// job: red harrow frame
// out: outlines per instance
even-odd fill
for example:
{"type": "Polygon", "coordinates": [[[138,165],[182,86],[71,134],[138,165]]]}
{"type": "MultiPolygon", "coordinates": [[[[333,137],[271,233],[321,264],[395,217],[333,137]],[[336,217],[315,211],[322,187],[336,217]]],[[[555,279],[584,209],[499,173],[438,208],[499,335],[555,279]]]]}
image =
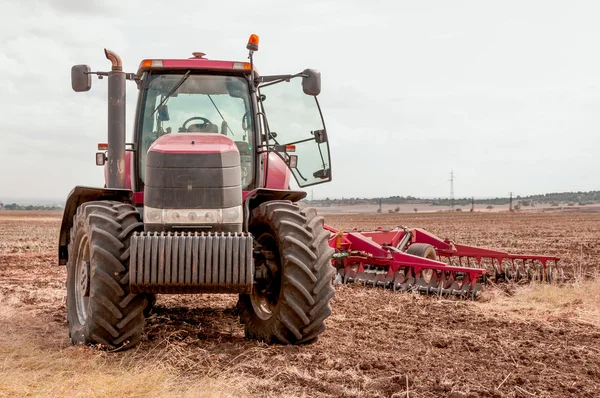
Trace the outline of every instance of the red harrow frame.
{"type": "Polygon", "coordinates": [[[331,264],[338,270],[333,284],[358,282],[368,286],[381,287],[395,291],[412,291],[443,296],[457,296],[461,298],[477,298],[482,286],[490,279],[497,281],[517,281],[525,279],[551,283],[565,277],[558,267],[559,257],[536,255],[523,255],[459,244],[455,243],[448,239],[444,240],[424,230],[416,228],[398,227],[391,230],[359,231],[355,229],[349,232],[343,232],[325,224],[325,229],[330,231],[329,245],[335,250],[331,264]]]}

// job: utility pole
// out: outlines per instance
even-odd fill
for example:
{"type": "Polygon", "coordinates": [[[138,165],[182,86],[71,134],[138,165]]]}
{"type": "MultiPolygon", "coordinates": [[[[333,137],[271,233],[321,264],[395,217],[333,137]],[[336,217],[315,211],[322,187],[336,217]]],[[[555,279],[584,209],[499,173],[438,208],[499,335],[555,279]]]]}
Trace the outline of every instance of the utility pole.
{"type": "Polygon", "coordinates": [[[471,206],[470,212],[474,212],[474,197],[472,197],[471,206]]]}
{"type": "Polygon", "coordinates": [[[509,198],[509,211],[511,212],[513,211],[512,200],[513,196],[513,192],[509,192],[510,197],[509,198]]]}
{"type": "Polygon", "coordinates": [[[451,208],[453,212],[454,210],[454,177],[453,170],[451,170],[450,176],[450,180],[449,180],[451,184],[450,190],[451,208]]]}
{"type": "Polygon", "coordinates": [[[382,198],[379,198],[379,208],[378,213],[382,213],[382,198]]]}

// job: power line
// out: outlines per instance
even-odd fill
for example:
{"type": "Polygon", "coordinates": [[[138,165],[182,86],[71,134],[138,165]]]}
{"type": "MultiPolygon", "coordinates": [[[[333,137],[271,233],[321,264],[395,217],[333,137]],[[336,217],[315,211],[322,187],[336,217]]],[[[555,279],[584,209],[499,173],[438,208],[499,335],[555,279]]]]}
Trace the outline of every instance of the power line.
{"type": "Polygon", "coordinates": [[[453,170],[451,170],[450,176],[450,180],[449,180],[451,184],[450,190],[451,208],[453,211],[454,209],[454,177],[453,170]]]}

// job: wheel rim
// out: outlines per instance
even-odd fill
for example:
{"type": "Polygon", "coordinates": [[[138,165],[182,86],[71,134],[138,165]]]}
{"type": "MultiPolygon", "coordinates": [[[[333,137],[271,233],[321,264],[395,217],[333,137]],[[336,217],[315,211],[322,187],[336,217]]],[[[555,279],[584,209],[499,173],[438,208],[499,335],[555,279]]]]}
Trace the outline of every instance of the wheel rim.
{"type": "Polygon", "coordinates": [[[84,324],[87,318],[87,307],[89,299],[89,265],[90,261],[88,241],[87,236],[80,240],[80,242],[77,253],[78,253],[76,261],[75,278],[75,300],[77,316],[80,324],[84,324]]]}
{"type": "Polygon", "coordinates": [[[280,282],[281,278],[279,262],[279,255],[275,238],[271,234],[265,233],[260,236],[257,240],[262,247],[261,252],[264,257],[264,262],[259,266],[265,269],[264,275],[255,279],[255,286],[250,297],[250,301],[257,316],[263,320],[267,320],[272,317],[279,302],[281,284],[280,282]]]}

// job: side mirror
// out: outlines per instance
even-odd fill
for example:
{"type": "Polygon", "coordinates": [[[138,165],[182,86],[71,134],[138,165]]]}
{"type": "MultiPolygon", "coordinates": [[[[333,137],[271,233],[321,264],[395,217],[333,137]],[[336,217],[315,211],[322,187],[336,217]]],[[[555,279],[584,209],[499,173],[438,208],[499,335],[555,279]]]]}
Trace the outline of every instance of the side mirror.
{"type": "Polygon", "coordinates": [[[76,65],[72,67],[71,73],[71,77],[72,87],[75,92],[84,92],[90,90],[92,85],[91,80],[90,67],[87,65],[76,65]]]}
{"type": "Polygon", "coordinates": [[[302,86],[304,93],[308,95],[315,96],[319,95],[321,88],[321,77],[320,72],[314,69],[307,69],[303,71],[304,76],[302,82],[302,86]]]}

